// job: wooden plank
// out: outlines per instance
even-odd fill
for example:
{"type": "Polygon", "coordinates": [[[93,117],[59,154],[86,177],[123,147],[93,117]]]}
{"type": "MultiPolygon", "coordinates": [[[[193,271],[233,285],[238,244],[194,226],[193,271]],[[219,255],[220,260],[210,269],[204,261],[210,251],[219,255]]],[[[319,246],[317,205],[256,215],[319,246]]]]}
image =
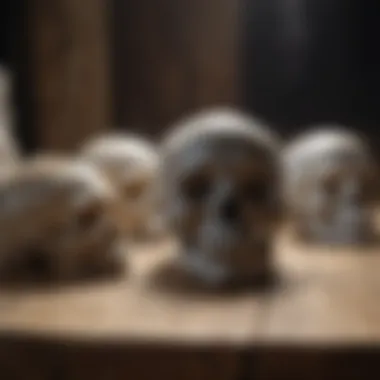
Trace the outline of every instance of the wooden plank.
{"type": "Polygon", "coordinates": [[[375,300],[380,290],[380,278],[379,274],[380,260],[380,247],[377,245],[359,250],[354,248],[340,249],[313,247],[294,242],[288,235],[284,235],[278,240],[277,259],[281,280],[277,290],[267,300],[268,313],[267,324],[263,333],[268,341],[293,343],[294,344],[355,344],[376,342],[380,337],[380,304],[375,300]]]}
{"type": "Polygon", "coordinates": [[[149,378],[158,373],[173,379],[189,378],[189,374],[196,373],[198,378],[240,378],[276,379],[287,373],[290,377],[307,376],[312,372],[311,378],[355,378],[360,367],[368,379],[368,368],[375,368],[374,362],[379,353],[359,350],[376,342],[380,337],[380,307],[377,300],[380,289],[379,271],[380,257],[378,248],[358,250],[329,250],[296,244],[286,232],[278,237],[276,249],[276,262],[278,267],[279,281],[269,292],[216,293],[202,291],[175,271],[176,246],[171,241],[130,248],[130,269],[127,275],[119,279],[60,287],[2,289],[0,296],[0,370],[11,371],[15,364],[15,357],[26,356],[25,364],[37,378],[49,377],[65,368],[66,378],[101,379],[111,376],[122,378],[130,371],[137,373],[136,378],[149,378]],[[42,366],[45,357],[50,364],[47,369],[42,366]],[[39,347],[35,354],[30,353],[34,347],[39,347]]]}
{"type": "Polygon", "coordinates": [[[20,379],[43,380],[59,379],[72,380],[116,380],[129,379],[144,380],[162,378],[170,380],[190,380],[195,378],[201,380],[217,379],[224,380],[236,380],[239,367],[237,352],[218,348],[203,349],[195,351],[190,348],[183,347],[151,346],[106,345],[97,346],[91,343],[63,344],[57,341],[20,338],[13,339],[0,339],[0,370],[2,378],[16,380],[20,379]]]}
{"type": "Polygon", "coordinates": [[[116,342],[124,344],[148,344],[175,345],[191,347],[208,347],[212,346],[243,347],[259,336],[262,328],[261,296],[253,297],[250,292],[223,294],[203,291],[174,270],[176,246],[168,241],[159,248],[155,247],[147,248],[137,247],[130,250],[130,270],[127,276],[109,281],[75,285],[64,288],[36,288],[3,290],[0,295],[0,332],[13,333],[54,338],[58,340],[91,341],[97,346],[107,342],[116,342]]]}
{"type": "Polygon", "coordinates": [[[236,297],[215,297],[201,294],[181,277],[172,276],[168,284],[166,275],[170,276],[173,251],[174,246],[170,243],[161,245],[161,250],[138,247],[131,251],[131,270],[126,277],[98,283],[90,283],[62,288],[21,288],[3,289],[0,295],[0,372],[5,378],[24,379],[27,373],[29,379],[50,379],[54,378],[87,380],[126,379],[124,378],[143,379],[164,378],[169,380],[212,379],[231,380],[236,378],[239,370],[239,349],[251,335],[251,325],[257,318],[255,310],[258,305],[253,304],[247,295],[236,297]]]}
{"type": "Polygon", "coordinates": [[[234,347],[256,347],[265,342],[272,344],[290,343],[296,347],[303,344],[313,346],[344,344],[368,344],[380,339],[380,306],[377,300],[380,289],[380,279],[378,275],[380,257],[378,248],[365,251],[330,251],[296,245],[285,235],[279,237],[276,255],[279,279],[272,289],[266,292],[234,292],[226,293],[204,292],[174,270],[176,246],[169,241],[161,245],[130,248],[130,269],[125,277],[108,281],[74,285],[62,288],[2,289],[0,293],[0,332],[16,332],[64,339],[125,342],[173,344],[196,346],[224,345],[234,347]]]}
{"type": "Polygon", "coordinates": [[[107,41],[108,37],[106,31],[107,13],[106,2],[99,0],[59,0],[55,1],[43,0],[28,2],[29,25],[32,73],[34,79],[36,116],[37,120],[38,145],[42,148],[66,150],[75,148],[87,137],[106,128],[108,121],[109,96],[107,86],[108,75],[107,70],[107,41]]]}
{"type": "Polygon", "coordinates": [[[355,348],[342,346],[338,347],[321,347],[315,348],[282,346],[284,347],[268,347],[261,350],[260,353],[250,357],[249,363],[251,364],[250,378],[261,380],[300,379],[317,380],[324,379],[328,380],[343,379],[351,380],[362,379],[375,379],[379,378],[380,372],[378,362],[380,351],[372,347],[365,347],[355,348]]]}
{"type": "Polygon", "coordinates": [[[122,379],[130,378],[140,380],[158,379],[181,380],[191,380],[195,379],[204,380],[214,379],[233,380],[237,378],[238,368],[238,357],[235,351],[215,348],[204,350],[194,350],[190,348],[166,347],[130,347],[123,350],[108,347],[97,349],[83,347],[75,352],[66,350],[67,379],[76,380],[89,379],[93,380],[122,379]]]}
{"type": "Polygon", "coordinates": [[[147,0],[113,0],[113,64],[114,124],[127,128],[157,135],[165,128],[184,113],[192,111],[198,108],[216,104],[236,104],[238,95],[236,74],[238,65],[237,42],[237,15],[238,1],[224,0],[165,0],[158,2],[147,0]]]}

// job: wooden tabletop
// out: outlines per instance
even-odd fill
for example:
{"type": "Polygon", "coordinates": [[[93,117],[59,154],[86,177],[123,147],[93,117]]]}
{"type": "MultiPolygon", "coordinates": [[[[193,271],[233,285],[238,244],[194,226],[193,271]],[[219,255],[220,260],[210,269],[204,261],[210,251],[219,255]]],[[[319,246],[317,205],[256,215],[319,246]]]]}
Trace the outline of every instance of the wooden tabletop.
{"type": "Polygon", "coordinates": [[[198,345],[225,345],[233,347],[244,347],[265,343],[324,344],[347,343],[368,343],[380,339],[380,249],[375,247],[359,250],[337,250],[307,247],[295,242],[286,234],[281,234],[276,245],[276,282],[266,289],[249,289],[227,293],[208,292],[198,288],[181,276],[175,268],[176,246],[170,241],[134,247],[129,251],[129,271],[124,277],[100,282],[91,282],[69,286],[53,287],[2,289],[0,296],[0,334],[22,334],[74,341],[90,341],[95,344],[111,341],[130,343],[153,342],[163,344],[198,345]]]}
{"type": "Polygon", "coordinates": [[[197,287],[176,270],[176,245],[169,240],[159,243],[136,246],[129,250],[129,273],[121,278],[59,287],[29,287],[3,288],[0,293],[0,378],[9,379],[48,380],[53,379],[75,380],[154,379],[194,380],[288,379],[355,379],[374,378],[372,372],[377,370],[379,377],[378,355],[367,347],[380,339],[380,249],[375,247],[360,250],[348,249],[337,250],[307,247],[295,242],[285,231],[278,238],[275,249],[276,281],[268,288],[229,292],[208,292],[197,287]]]}

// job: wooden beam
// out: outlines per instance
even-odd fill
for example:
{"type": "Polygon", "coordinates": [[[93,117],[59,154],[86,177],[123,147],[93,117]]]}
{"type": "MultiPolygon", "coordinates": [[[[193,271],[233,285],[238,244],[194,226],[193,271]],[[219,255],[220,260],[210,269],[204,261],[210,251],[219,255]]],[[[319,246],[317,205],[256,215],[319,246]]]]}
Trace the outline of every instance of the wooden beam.
{"type": "Polygon", "coordinates": [[[107,15],[106,2],[99,0],[36,0],[28,3],[32,74],[35,86],[34,91],[35,98],[37,139],[39,147],[43,149],[69,150],[75,148],[88,137],[105,128],[108,123],[109,97],[107,86],[107,36],[106,27],[107,15]]]}
{"type": "Polygon", "coordinates": [[[237,103],[236,75],[237,67],[237,10],[239,1],[223,0],[163,0],[158,2],[149,0],[113,0],[113,89],[115,104],[114,123],[125,128],[160,136],[163,128],[184,114],[207,106],[237,103]]]}

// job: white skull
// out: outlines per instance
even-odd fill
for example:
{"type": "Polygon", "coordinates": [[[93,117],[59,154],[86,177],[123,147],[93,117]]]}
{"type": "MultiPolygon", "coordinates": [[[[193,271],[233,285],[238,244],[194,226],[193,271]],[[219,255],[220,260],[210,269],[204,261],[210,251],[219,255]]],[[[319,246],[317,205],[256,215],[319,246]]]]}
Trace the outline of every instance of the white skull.
{"type": "Polygon", "coordinates": [[[270,268],[270,245],[279,214],[278,179],[278,147],[276,139],[271,132],[249,117],[231,109],[216,108],[208,111],[203,111],[180,122],[164,141],[162,155],[162,188],[166,203],[168,222],[182,244],[183,252],[180,257],[185,270],[199,278],[207,284],[215,286],[235,282],[243,282],[265,276],[270,268]]]}
{"type": "Polygon", "coordinates": [[[294,221],[295,230],[301,238],[311,241],[334,244],[348,244],[365,242],[372,237],[372,225],[371,214],[374,198],[375,188],[374,163],[368,147],[356,134],[337,126],[316,128],[299,137],[284,150],[284,191],[285,201],[294,221]]]}
{"type": "Polygon", "coordinates": [[[159,164],[159,158],[158,153],[154,145],[141,137],[129,134],[116,133],[97,138],[85,145],[82,152],[82,157],[95,164],[105,172],[111,180],[118,192],[120,199],[119,225],[124,230],[125,234],[131,237],[148,237],[160,232],[161,224],[159,213],[158,196],[156,186],[159,164]]]}
{"type": "Polygon", "coordinates": [[[112,220],[116,199],[113,188],[96,168],[76,161],[45,156],[36,158],[20,166],[17,170],[0,180],[0,266],[3,274],[12,268],[22,268],[34,263],[43,266],[44,275],[66,279],[121,270],[122,266],[117,230],[112,220]]]}

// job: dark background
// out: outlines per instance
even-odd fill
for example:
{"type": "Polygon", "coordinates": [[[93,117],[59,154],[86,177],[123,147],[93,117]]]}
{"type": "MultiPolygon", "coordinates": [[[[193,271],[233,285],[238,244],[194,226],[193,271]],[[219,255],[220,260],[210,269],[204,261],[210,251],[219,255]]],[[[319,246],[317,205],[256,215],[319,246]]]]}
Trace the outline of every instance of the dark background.
{"type": "Polygon", "coordinates": [[[13,100],[15,105],[15,109],[20,111],[15,116],[15,134],[18,139],[21,146],[26,153],[34,150],[38,147],[35,129],[35,122],[33,110],[33,78],[30,67],[30,52],[28,42],[27,0],[2,0],[0,3],[0,62],[13,70],[13,81],[14,87],[13,94],[13,100]]]}
{"type": "Polygon", "coordinates": [[[275,123],[284,135],[289,135],[303,128],[305,124],[320,122],[335,122],[352,126],[380,142],[378,136],[380,89],[379,20],[380,5],[376,1],[344,0],[307,0],[299,1],[302,14],[287,12],[285,5],[291,1],[271,0],[245,0],[245,9],[243,13],[243,36],[242,52],[244,69],[241,70],[245,106],[256,111],[275,123]],[[286,39],[288,30],[292,22],[297,24],[303,35],[301,39],[293,38],[293,45],[286,39]],[[278,43],[282,41],[287,41],[282,49],[278,43]],[[263,14],[266,14],[267,22],[263,22],[263,14]]]}
{"type": "MultiPolygon", "coordinates": [[[[380,120],[380,59],[379,50],[380,6],[377,1],[347,0],[298,0],[299,11],[291,8],[291,0],[251,0],[229,1],[201,0],[187,1],[113,0],[107,16],[111,64],[109,70],[113,104],[110,124],[158,136],[165,127],[186,112],[190,112],[202,107],[218,104],[234,104],[258,114],[270,122],[283,136],[288,137],[316,122],[336,122],[352,126],[369,137],[376,147],[380,142],[377,131],[380,120]]],[[[15,92],[14,97],[18,111],[16,132],[25,151],[32,151],[38,147],[35,125],[35,110],[33,94],[33,76],[30,69],[30,46],[28,42],[28,21],[26,1],[2,0],[0,7],[0,59],[14,68],[15,92]]]]}

